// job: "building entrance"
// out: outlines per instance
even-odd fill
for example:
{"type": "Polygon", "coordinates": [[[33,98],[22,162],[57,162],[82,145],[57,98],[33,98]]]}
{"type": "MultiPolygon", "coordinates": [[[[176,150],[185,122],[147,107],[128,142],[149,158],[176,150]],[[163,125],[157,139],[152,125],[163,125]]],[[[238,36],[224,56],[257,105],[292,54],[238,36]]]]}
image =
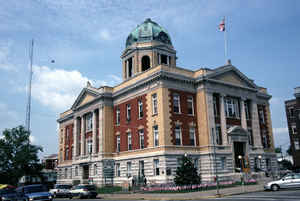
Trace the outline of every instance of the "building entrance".
{"type": "Polygon", "coordinates": [[[241,170],[243,162],[245,158],[245,142],[234,142],[234,148],[235,164],[235,168],[239,168],[237,169],[241,170]]]}
{"type": "Polygon", "coordinates": [[[88,179],[89,177],[89,165],[85,165],[81,167],[83,167],[83,179],[88,179]]]}

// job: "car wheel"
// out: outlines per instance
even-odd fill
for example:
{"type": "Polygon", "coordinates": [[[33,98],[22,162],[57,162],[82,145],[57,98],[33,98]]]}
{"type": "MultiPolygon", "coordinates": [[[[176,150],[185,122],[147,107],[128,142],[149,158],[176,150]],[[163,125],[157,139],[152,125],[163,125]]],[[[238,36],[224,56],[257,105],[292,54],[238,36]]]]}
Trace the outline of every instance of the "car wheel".
{"type": "Polygon", "coordinates": [[[279,186],[277,184],[273,184],[272,186],[271,184],[271,190],[274,191],[278,191],[279,190],[279,186]]]}
{"type": "Polygon", "coordinates": [[[84,197],[81,193],[79,196],[80,199],[83,199],[84,197]]]}

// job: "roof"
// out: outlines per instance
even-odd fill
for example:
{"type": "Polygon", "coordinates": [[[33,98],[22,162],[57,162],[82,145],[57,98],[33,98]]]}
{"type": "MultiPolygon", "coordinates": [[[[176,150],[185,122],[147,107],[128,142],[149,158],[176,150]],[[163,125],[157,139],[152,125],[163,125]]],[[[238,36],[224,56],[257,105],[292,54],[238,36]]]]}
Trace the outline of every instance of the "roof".
{"type": "Polygon", "coordinates": [[[141,24],[136,27],[128,36],[126,42],[126,48],[136,42],[149,42],[154,40],[157,41],[170,45],[172,45],[170,36],[166,30],[155,22],[148,18],[141,24]]]}

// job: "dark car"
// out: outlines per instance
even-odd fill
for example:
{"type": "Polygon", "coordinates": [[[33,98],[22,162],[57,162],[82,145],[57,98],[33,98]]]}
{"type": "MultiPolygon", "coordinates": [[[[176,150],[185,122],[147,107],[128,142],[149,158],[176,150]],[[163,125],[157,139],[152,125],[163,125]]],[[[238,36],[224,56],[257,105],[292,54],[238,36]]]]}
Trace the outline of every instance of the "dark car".
{"type": "Polygon", "coordinates": [[[21,195],[25,197],[27,201],[52,201],[52,195],[48,192],[48,188],[45,186],[41,184],[36,184],[32,185],[28,185],[17,188],[16,190],[19,196],[21,195]]]}
{"type": "Polygon", "coordinates": [[[0,201],[14,201],[18,200],[18,196],[16,190],[12,188],[8,188],[6,189],[1,189],[0,192],[0,201]]]}

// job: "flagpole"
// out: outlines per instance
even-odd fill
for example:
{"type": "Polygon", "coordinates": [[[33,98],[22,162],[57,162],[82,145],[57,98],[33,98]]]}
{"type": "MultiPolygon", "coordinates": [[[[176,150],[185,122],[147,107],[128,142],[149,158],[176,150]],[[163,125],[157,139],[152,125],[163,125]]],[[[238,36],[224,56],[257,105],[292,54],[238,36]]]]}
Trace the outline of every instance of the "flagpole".
{"type": "Polygon", "coordinates": [[[225,15],[224,18],[224,24],[225,28],[224,33],[224,46],[225,60],[225,65],[227,62],[227,32],[228,26],[226,26],[225,19],[225,15]]]}

